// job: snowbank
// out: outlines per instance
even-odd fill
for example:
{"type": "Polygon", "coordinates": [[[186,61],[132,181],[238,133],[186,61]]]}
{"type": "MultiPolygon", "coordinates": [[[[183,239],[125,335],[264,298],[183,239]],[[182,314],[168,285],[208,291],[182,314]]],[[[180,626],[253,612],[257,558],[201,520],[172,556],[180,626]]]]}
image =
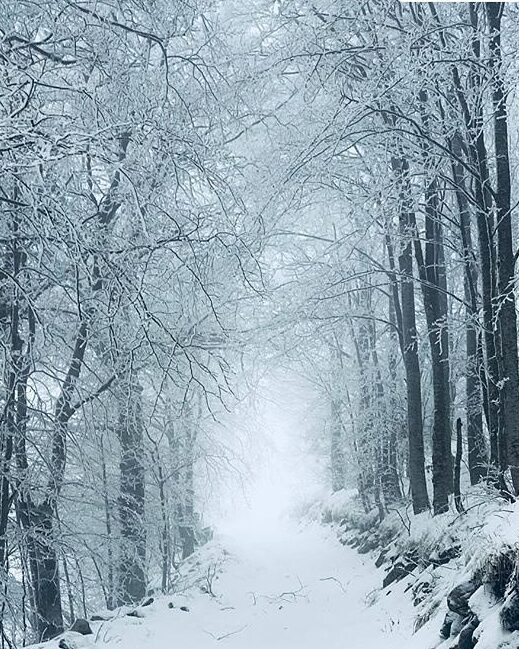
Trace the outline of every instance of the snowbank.
{"type": "Polygon", "coordinates": [[[463,515],[453,511],[434,517],[428,512],[413,516],[409,506],[399,506],[391,510],[381,523],[375,511],[366,514],[352,491],[339,492],[311,506],[309,514],[313,519],[320,510],[322,522],[335,527],[341,543],[354,548],[361,554],[370,554],[381,571],[381,590],[373,595],[372,601],[375,605],[383,599],[385,607],[398,606],[404,597],[414,603],[414,635],[407,649],[453,649],[471,649],[477,641],[477,649],[519,649],[519,503],[512,504],[500,499],[486,487],[480,486],[468,492],[463,515]]]}

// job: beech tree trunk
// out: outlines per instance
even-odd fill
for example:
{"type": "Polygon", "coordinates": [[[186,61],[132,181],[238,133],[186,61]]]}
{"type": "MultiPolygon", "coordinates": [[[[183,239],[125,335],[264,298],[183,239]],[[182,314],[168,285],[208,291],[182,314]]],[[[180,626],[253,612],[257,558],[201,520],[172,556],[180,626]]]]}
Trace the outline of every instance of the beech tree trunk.
{"type": "Polygon", "coordinates": [[[138,603],[146,595],[146,535],[144,522],[145,504],[145,482],[142,407],[142,388],[132,370],[128,370],[127,375],[118,392],[118,426],[117,431],[121,449],[120,470],[120,494],[118,504],[121,539],[120,543],[117,593],[119,605],[138,603]]]}
{"type": "Polygon", "coordinates": [[[343,387],[344,370],[342,360],[342,350],[338,339],[336,338],[330,346],[331,370],[331,382],[329,394],[330,412],[330,462],[332,491],[335,492],[344,488],[345,484],[345,460],[344,447],[345,441],[344,437],[343,406],[341,391],[343,387]]]}
{"type": "Polygon", "coordinates": [[[495,228],[493,207],[484,130],[484,120],[482,104],[483,82],[481,75],[481,46],[479,32],[479,21],[477,4],[469,3],[469,14],[472,27],[472,49],[475,61],[470,73],[470,87],[476,99],[470,106],[462,89],[457,70],[453,67],[453,73],[457,96],[466,127],[467,148],[469,159],[476,172],[474,176],[474,191],[475,195],[481,279],[481,295],[483,314],[483,333],[484,365],[482,375],[482,380],[484,411],[490,438],[490,461],[496,473],[499,467],[500,410],[499,405],[499,369],[496,348],[497,333],[494,326],[494,299],[497,291],[496,280],[496,265],[494,241],[494,232],[495,228]]]}
{"type": "MultiPolygon", "coordinates": [[[[466,429],[468,465],[471,484],[475,485],[488,474],[488,458],[483,428],[481,381],[482,367],[482,352],[481,339],[478,330],[479,305],[478,292],[478,275],[476,259],[473,248],[469,208],[467,198],[467,189],[465,179],[465,171],[459,162],[453,161],[452,168],[459,213],[460,225],[460,232],[463,249],[464,273],[464,291],[466,318],[465,334],[466,354],[465,378],[466,396],[466,429]]],[[[455,135],[451,143],[453,152],[457,158],[462,158],[462,150],[459,135],[455,135]]]]}
{"type": "Polygon", "coordinates": [[[382,428],[381,433],[381,447],[378,451],[377,471],[379,471],[381,487],[385,505],[391,505],[401,500],[402,496],[400,488],[400,481],[398,473],[396,441],[396,427],[393,417],[388,416],[386,404],[388,403],[385,392],[376,345],[375,321],[371,320],[368,324],[370,337],[370,343],[371,361],[373,365],[375,386],[375,398],[381,416],[379,424],[382,428]]]}
{"type": "MultiPolygon", "coordinates": [[[[453,491],[453,464],[451,446],[451,422],[449,348],[447,291],[444,256],[442,216],[439,206],[439,185],[435,170],[431,168],[432,161],[430,144],[426,141],[423,145],[423,154],[425,173],[425,258],[417,231],[414,212],[411,217],[415,232],[414,243],[416,259],[421,283],[431,357],[433,396],[432,464],[433,494],[433,508],[435,514],[441,514],[449,509],[449,496],[453,491]]],[[[426,110],[427,94],[422,90],[420,97],[424,127],[427,132],[429,125],[429,117],[426,110]]]]}
{"type": "Polygon", "coordinates": [[[186,396],[182,410],[182,418],[174,431],[172,424],[168,426],[168,439],[172,453],[173,470],[172,474],[174,489],[175,511],[175,519],[180,556],[183,560],[194,553],[196,545],[194,496],[194,455],[197,432],[201,416],[201,409],[200,394],[186,396]],[[193,412],[193,405],[188,399],[198,399],[198,413],[193,412]]]}
{"type": "Polygon", "coordinates": [[[412,244],[415,235],[414,226],[414,215],[411,211],[408,182],[409,169],[405,159],[392,158],[392,169],[400,185],[400,211],[399,216],[400,252],[398,260],[401,278],[400,285],[401,327],[402,335],[403,355],[406,377],[407,407],[407,421],[409,452],[409,476],[414,514],[421,513],[429,508],[429,503],[425,473],[425,461],[423,431],[421,380],[417,341],[412,244]]]}
{"type": "Polygon", "coordinates": [[[194,494],[194,487],[193,462],[189,461],[184,476],[184,496],[182,506],[182,516],[179,530],[182,546],[182,559],[186,559],[194,553],[196,545],[195,529],[194,494]]]}
{"type": "Polygon", "coordinates": [[[331,447],[330,451],[331,471],[332,491],[335,492],[344,488],[345,478],[345,469],[343,445],[343,428],[341,414],[341,405],[338,399],[332,398],[330,403],[331,419],[331,447]]]}
{"type": "Polygon", "coordinates": [[[465,510],[461,499],[461,471],[462,449],[462,421],[459,417],[456,422],[456,452],[454,470],[454,495],[455,505],[458,512],[461,513],[465,510]]]}
{"type": "Polygon", "coordinates": [[[29,565],[31,596],[38,641],[50,640],[64,631],[60,585],[59,559],[55,536],[54,514],[52,506],[48,501],[38,504],[28,498],[20,502],[19,510],[20,520],[23,525],[29,565]]]}
{"type": "Polygon", "coordinates": [[[510,465],[514,489],[519,494],[519,366],[517,336],[517,327],[514,285],[514,267],[515,263],[513,247],[511,204],[511,186],[508,135],[508,121],[505,86],[502,69],[501,32],[501,20],[505,3],[485,3],[487,17],[490,30],[490,66],[491,70],[494,136],[494,146],[496,161],[496,191],[495,195],[497,224],[498,266],[498,307],[496,311],[497,329],[499,334],[498,359],[500,371],[500,397],[502,422],[499,444],[499,462],[502,473],[510,465]]]}

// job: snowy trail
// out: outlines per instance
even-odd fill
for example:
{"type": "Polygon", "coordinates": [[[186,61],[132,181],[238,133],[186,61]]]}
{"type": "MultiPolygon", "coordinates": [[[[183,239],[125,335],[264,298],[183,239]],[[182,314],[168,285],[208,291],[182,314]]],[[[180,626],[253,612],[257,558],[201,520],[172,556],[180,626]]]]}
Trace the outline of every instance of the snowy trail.
{"type": "Polygon", "coordinates": [[[374,569],[370,558],[364,559],[352,550],[341,546],[331,532],[317,526],[300,529],[289,524],[281,524],[266,531],[250,526],[236,528],[222,539],[223,546],[230,552],[219,578],[212,583],[215,597],[200,594],[170,597],[176,608],[168,608],[165,600],[159,600],[147,609],[144,618],[126,618],[105,624],[97,632],[97,642],[104,645],[144,649],[171,649],[172,644],[187,649],[209,649],[222,646],[232,649],[361,649],[379,647],[401,649],[410,635],[411,605],[403,600],[401,610],[386,611],[383,596],[373,607],[366,606],[366,598],[380,586],[381,573],[374,569]],[[189,611],[180,611],[181,604],[188,605],[189,611]]]}

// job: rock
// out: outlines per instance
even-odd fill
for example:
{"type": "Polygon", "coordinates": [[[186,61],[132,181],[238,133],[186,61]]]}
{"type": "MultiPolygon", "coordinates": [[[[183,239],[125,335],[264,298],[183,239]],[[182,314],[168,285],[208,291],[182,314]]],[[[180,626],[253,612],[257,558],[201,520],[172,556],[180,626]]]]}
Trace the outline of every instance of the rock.
{"type": "Polygon", "coordinates": [[[458,614],[450,610],[446,613],[443,624],[440,630],[440,636],[445,639],[458,635],[463,626],[463,618],[458,614]]]}
{"type": "Polygon", "coordinates": [[[86,619],[81,618],[77,618],[69,630],[78,633],[82,635],[89,635],[93,633],[89,623],[86,619]]]}
{"type": "Polygon", "coordinates": [[[143,607],[145,607],[150,605],[154,602],[154,598],[153,597],[149,597],[140,605],[143,607]]]}
{"type": "Polygon", "coordinates": [[[138,609],[134,609],[126,614],[127,616],[132,617],[139,618],[143,618],[144,616],[144,614],[140,611],[138,609]]]}
{"type": "Polygon", "coordinates": [[[62,649],[71,649],[71,647],[67,643],[65,639],[61,639],[58,645],[59,648],[62,649]]]}
{"type": "Polygon", "coordinates": [[[492,592],[497,599],[504,598],[507,591],[508,585],[514,574],[515,570],[517,555],[516,549],[511,547],[506,547],[487,559],[483,572],[483,581],[488,584],[492,592]]]}
{"type": "Polygon", "coordinates": [[[169,602],[168,604],[168,608],[172,609],[176,607],[174,605],[173,602],[169,602]]]}
{"type": "Polygon", "coordinates": [[[473,649],[477,642],[473,636],[474,632],[478,626],[480,621],[476,615],[471,615],[469,621],[465,623],[459,635],[458,642],[458,649],[473,649]]]}
{"type": "Polygon", "coordinates": [[[447,604],[449,609],[464,618],[470,613],[468,602],[473,593],[477,590],[478,586],[474,581],[470,580],[461,584],[460,584],[450,591],[447,597],[447,604]]]}
{"type": "Polygon", "coordinates": [[[413,561],[411,561],[404,563],[401,561],[397,561],[393,566],[386,575],[383,581],[383,589],[391,584],[404,578],[410,574],[416,567],[417,564],[413,561]]]}
{"type": "Polygon", "coordinates": [[[376,548],[378,544],[378,538],[373,534],[367,537],[359,546],[357,550],[359,554],[365,554],[372,550],[376,548]]]}
{"type": "Polygon", "coordinates": [[[519,630],[519,594],[514,590],[506,599],[501,609],[500,614],[501,624],[505,630],[511,632],[519,630]]]}
{"type": "Polygon", "coordinates": [[[433,553],[429,556],[429,561],[435,566],[445,565],[455,558],[459,557],[461,553],[461,545],[454,545],[450,547],[433,553]]]}
{"type": "Polygon", "coordinates": [[[379,529],[378,532],[380,545],[387,546],[395,539],[395,531],[391,529],[379,529]]]}
{"type": "Polygon", "coordinates": [[[385,560],[387,553],[387,549],[383,549],[385,550],[382,550],[375,562],[375,566],[378,568],[382,566],[385,560]]]}
{"type": "Polygon", "coordinates": [[[444,639],[448,639],[451,635],[451,629],[454,622],[456,620],[457,614],[449,610],[446,614],[444,620],[443,624],[440,630],[440,636],[444,639]]]}
{"type": "Polygon", "coordinates": [[[463,627],[465,622],[468,618],[464,618],[458,614],[454,614],[454,619],[452,623],[451,630],[451,636],[458,636],[461,631],[463,627]]]}
{"type": "Polygon", "coordinates": [[[189,608],[186,606],[182,606],[181,605],[180,610],[185,612],[189,612],[189,608]]]}

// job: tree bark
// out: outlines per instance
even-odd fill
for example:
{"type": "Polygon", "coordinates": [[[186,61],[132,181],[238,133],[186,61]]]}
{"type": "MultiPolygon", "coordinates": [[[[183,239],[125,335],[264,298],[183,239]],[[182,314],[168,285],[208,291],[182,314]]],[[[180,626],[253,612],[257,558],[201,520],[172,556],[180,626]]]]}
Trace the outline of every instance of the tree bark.
{"type": "Polygon", "coordinates": [[[400,284],[403,356],[406,375],[407,407],[407,421],[409,452],[409,476],[414,512],[416,514],[429,509],[429,503],[425,473],[425,462],[423,430],[421,380],[417,341],[413,265],[412,242],[415,235],[413,226],[414,216],[409,205],[408,168],[405,160],[392,157],[392,170],[400,186],[400,202],[399,225],[400,241],[399,267],[401,278],[400,284]]]}
{"type": "Polygon", "coordinates": [[[481,46],[479,32],[478,6],[472,1],[469,5],[469,14],[472,27],[472,47],[474,62],[469,74],[470,87],[475,97],[474,105],[470,105],[463,90],[457,69],[453,67],[453,78],[458,101],[466,128],[467,148],[469,158],[475,171],[474,181],[481,280],[481,296],[483,312],[483,328],[484,365],[482,369],[482,382],[484,411],[490,438],[490,462],[496,474],[499,467],[500,412],[499,403],[499,368],[496,350],[498,335],[494,326],[494,300],[496,293],[496,265],[494,241],[494,229],[493,202],[490,184],[487,150],[484,131],[484,119],[481,98],[485,92],[481,72],[481,46]]]}
{"type": "Polygon", "coordinates": [[[331,471],[332,491],[335,492],[344,488],[345,478],[345,471],[343,445],[344,444],[343,435],[343,430],[341,414],[341,405],[337,398],[332,398],[330,403],[331,421],[331,444],[330,453],[331,471]]]}
{"type": "Polygon", "coordinates": [[[505,85],[502,69],[501,28],[501,20],[505,3],[486,3],[486,13],[490,30],[490,66],[491,70],[494,137],[494,146],[496,161],[496,204],[498,259],[498,307],[496,311],[496,321],[499,334],[498,359],[500,370],[500,397],[502,421],[499,443],[499,464],[502,472],[510,465],[514,491],[519,494],[519,367],[514,285],[514,267],[515,263],[513,247],[511,204],[511,184],[508,133],[508,121],[505,85]]]}
{"type": "Polygon", "coordinates": [[[378,419],[381,430],[381,443],[378,455],[377,469],[380,475],[380,482],[385,505],[392,505],[401,500],[402,496],[400,488],[400,482],[398,473],[396,441],[396,428],[394,418],[387,410],[386,396],[376,346],[376,338],[375,323],[372,319],[368,324],[369,329],[371,360],[374,369],[375,393],[375,399],[378,406],[378,419]]]}
{"type": "MultiPolygon", "coordinates": [[[[466,404],[466,428],[468,464],[471,484],[475,485],[488,474],[488,458],[483,428],[481,380],[482,353],[481,340],[478,331],[479,301],[477,289],[478,281],[478,275],[476,259],[473,249],[470,219],[470,212],[466,195],[467,191],[464,170],[461,164],[453,159],[452,168],[458,207],[463,254],[464,270],[464,293],[466,317],[465,333],[466,353],[465,384],[466,404]]],[[[459,135],[454,135],[451,145],[454,153],[457,158],[461,157],[462,151],[459,135]]]]}
{"type": "Polygon", "coordinates": [[[56,544],[54,525],[54,514],[52,504],[47,501],[40,503],[35,503],[29,497],[19,502],[19,512],[24,531],[28,557],[32,596],[36,626],[36,630],[39,642],[51,639],[63,632],[63,620],[60,583],[59,559],[56,544]]]}
{"type": "MultiPolygon", "coordinates": [[[[453,490],[453,467],[451,445],[449,346],[448,323],[448,306],[446,294],[446,277],[444,257],[442,217],[439,207],[439,188],[435,170],[431,169],[432,163],[430,146],[426,141],[423,145],[423,154],[425,174],[425,258],[417,231],[414,212],[411,216],[412,224],[415,230],[414,248],[421,284],[431,357],[433,393],[432,467],[433,493],[433,508],[435,514],[441,514],[449,509],[449,496],[453,490]]],[[[428,96],[423,90],[420,95],[424,127],[428,131],[429,119],[426,106],[428,96]]]]}
{"type": "Polygon", "coordinates": [[[460,513],[465,512],[461,498],[461,471],[462,449],[462,422],[461,418],[458,418],[456,424],[456,451],[454,471],[454,497],[456,509],[460,513]]]}
{"type": "Polygon", "coordinates": [[[121,539],[119,553],[117,599],[119,605],[134,604],[142,600],[146,593],[146,534],[144,522],[145,506],[145,482],[142,407],[142,388],[132,370],[128,369],[118,390],[118,420],[117,433],[121,448],[120,469],[120,492],[118,504],[121,539]]]}

